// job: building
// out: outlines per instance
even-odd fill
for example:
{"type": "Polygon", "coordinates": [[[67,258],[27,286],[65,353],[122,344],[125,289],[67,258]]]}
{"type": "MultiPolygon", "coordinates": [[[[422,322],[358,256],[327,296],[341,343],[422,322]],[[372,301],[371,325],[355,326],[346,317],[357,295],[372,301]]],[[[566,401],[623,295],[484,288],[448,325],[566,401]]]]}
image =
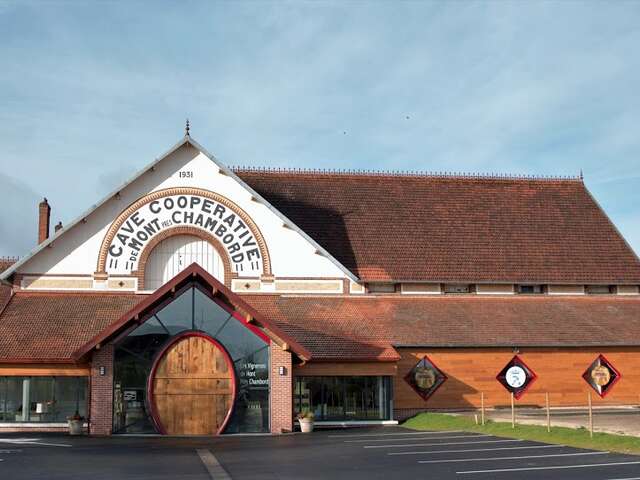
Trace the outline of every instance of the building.
{"type": "Polygon", "coordinates": [[[518,404],[543,405],[546,392],[554,406],[584,405],[590,391],[596,405],[637,405],[640,380],[640,261],[587,190],[581,178],[562,179],[226,168],[187,134],[177,145],[72,223],[49,232],[51,208],[45,200],[40,205],[39,246],[16,262],[4,261],[0,294],[0,430],[58,430],[75,411],[87,418],[90,434],[141,433],[201,434],[292,431],[295,412],[309,410],[323,423],[391,423],[427,409],[455,409],[509,405],[512,393],[518,404]]]}

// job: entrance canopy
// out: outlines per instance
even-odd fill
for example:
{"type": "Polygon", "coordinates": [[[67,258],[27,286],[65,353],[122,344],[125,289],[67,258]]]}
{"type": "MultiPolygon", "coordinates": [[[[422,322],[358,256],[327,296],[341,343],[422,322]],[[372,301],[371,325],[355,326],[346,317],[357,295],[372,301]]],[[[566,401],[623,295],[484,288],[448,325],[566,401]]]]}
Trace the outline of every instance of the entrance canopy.
{"type": "Polygon", "coordinates": [[[195,262],[124,314],[121,318],[74,352],[73,357],[75,361],[79,361],[94,349],[113,339],[117,339],[148,320],[150,314],[165,305],[171,303],[175,296],[190,285],[195,285],[202,291],[208,291],[211,297],[226,306],[242,319],[246,327],[258,334],[267,337],[286,350],[290,350],[304,360],[311,358],[310,352],[272,322],[256,311],[239,296],[230,290],[197,264],[195,262]]]}

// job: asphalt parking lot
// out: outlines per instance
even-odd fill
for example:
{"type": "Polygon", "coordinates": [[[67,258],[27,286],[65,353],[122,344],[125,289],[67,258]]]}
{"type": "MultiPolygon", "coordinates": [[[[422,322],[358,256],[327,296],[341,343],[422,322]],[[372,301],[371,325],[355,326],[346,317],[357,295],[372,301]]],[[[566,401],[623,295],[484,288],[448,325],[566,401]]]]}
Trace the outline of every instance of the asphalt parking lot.
{"type": "Polygon", "coordinates": [[[300,434],[277,436],[233,436],[210,439],[151,437],[75,438],[59,435],[4,435],[0,442],[0,478],[15,479],[77,479],[84,478],[136,480],[149,479],[284,479],[427,479],[548,479],[623,480],[640,479],[640,456],[635,456],[579,449],[456,431],[444,432],[417,432],[397,427],[322,431],[307,435],[300,434]]]}

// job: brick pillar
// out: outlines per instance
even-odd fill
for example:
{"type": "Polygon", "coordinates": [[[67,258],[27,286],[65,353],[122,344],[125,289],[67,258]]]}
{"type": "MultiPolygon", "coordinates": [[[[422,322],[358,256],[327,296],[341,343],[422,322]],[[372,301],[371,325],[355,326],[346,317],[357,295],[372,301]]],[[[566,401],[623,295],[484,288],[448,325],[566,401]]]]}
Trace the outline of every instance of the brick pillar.
{"type": "Polygon", "coordinates": [[[103,346],[100,350],[94,351],[91,367],[91,381],[90,404],[89,431],[90,435],[110,435],[112,432],[112,425],[113,383],[113,364],[114,350],[113,345],[108,344],[103,346]],[[105,367],[105,376],[100,376],[100,367],[105,367]]]}
{"type": "Polygon", "coordinates": [[[42,202],[39,203],[39,213],[38,236],[38,244],[40,244],[47,240],[49,236],[50,219],[51,209],[46,198],[44,198],[42,202]]]}
{"type": "Polygon", "coordinates": [[[270,389],[271,409],[270,413],[271,421],[271,433],[280,433],[291,432],[293,429],[293,380],[292,357],[291,353],[283,350],[276,344],[272,341],[270,349],[270,389]],[[285,367],[285,375],[280,375],[279,371],[279,367],[285,367]]]}

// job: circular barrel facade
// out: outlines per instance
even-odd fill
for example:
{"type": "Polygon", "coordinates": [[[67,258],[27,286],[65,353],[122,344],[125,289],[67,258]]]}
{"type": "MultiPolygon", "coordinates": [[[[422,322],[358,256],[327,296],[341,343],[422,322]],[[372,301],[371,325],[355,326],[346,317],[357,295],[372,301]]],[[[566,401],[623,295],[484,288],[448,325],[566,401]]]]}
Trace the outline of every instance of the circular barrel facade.
{"type": "Polygon", "coordinates": [[[200,333],[190,332],[178,336],[158,355],[149,378],[149,399],[152,415],[158,429],[162,433],[172,435],[216,435],[222,432],[230,416],[235,398],[235,375],[232,361],[224,347],[211,337],[200,333]]]}

